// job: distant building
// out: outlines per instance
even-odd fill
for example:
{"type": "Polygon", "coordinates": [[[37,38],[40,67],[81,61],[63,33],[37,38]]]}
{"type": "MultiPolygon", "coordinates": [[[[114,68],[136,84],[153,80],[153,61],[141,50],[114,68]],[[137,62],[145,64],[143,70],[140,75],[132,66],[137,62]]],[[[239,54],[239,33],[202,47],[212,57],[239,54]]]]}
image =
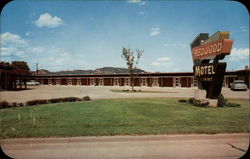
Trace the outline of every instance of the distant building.
{"type": "Polygon", "coordinates": [[[20,89],[21,87],[22,89],[23,84],[26,89],[27,87],[26,83],[27,77],[23,72],[13,67],[8,65],[0,64],[0,90],[7,89],[16,89],[18,85],[20,89]]]}
{"type": "Polygon", "coordinates": [[[16,73],[14,68],[10,66],[5,66],[7,65],[0,64],[0,89],[11,89],[16,87],[16,73]]]}

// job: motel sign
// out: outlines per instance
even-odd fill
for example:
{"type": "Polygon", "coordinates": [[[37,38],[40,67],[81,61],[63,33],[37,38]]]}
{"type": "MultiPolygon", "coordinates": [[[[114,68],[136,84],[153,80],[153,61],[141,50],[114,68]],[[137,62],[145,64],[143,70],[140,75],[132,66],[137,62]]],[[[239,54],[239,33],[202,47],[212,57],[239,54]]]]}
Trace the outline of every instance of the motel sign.
{"type": "Polygon", "coordinates": [[[195,76],[198,80],[198,85],[199,89],[205,89],[207,93],[205,98],[216,99],[217,99],[219,94],[221,93],[222,83],[223,83],[224,75],[226,68],[226,63],[224,62],[220,62],[218,61],[224,59],[225,56],[230,54],[232,48],[233,40],[229,39],[229,32],[224,32],[218,31],[213,35],[209,37],[209,33],[201,33],[195,38],[191,44],[191,49],[194,66],[193,67],[194,74],[195,76]]]}

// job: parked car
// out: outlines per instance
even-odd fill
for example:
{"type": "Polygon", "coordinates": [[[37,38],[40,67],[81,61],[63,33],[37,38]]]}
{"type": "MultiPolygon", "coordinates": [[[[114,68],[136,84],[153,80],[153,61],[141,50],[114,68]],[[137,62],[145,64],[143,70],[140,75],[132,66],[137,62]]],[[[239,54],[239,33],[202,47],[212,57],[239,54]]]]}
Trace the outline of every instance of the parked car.
{"type": "Polygon", "coordinates": [[[236,80],[230,84],[230,85],[231,90],[241,90],[246,91],[248,87],[247,86],[244,81],[240,80],[236,80]]]}
{"type": "Polygon", "coordinates": [[[23,84],[24,86],[24,82],[21,82],[18,80],[16,81],[16,85],[20,85],[20,82],[22,86],[23,84]]]}
{"type": "Polygon", "coordinates": [[[30,80],[32,81],[26,82],[27,85],[32,86],[38,86],[40,83],[34,80],[30,80]]]}

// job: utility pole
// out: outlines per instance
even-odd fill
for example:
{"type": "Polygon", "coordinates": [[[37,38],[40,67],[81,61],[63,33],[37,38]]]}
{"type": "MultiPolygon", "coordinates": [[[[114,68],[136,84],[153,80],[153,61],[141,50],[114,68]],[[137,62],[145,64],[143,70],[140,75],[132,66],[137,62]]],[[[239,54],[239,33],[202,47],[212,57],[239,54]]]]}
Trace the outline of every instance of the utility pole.
{"type": "Polygon", "coordinates": [[[36,63],[36,74],[38,74],[38,63],[36,63]]]}

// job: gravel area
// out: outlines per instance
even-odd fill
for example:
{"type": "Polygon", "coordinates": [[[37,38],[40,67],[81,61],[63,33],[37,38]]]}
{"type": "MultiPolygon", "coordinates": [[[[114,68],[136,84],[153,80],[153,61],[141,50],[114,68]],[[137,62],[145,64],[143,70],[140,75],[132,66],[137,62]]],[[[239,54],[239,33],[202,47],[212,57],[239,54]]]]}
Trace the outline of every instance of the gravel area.
{"type": "MultiPolygon", "coordinates": [[[[114,89],[120,90],[127,89],[132,89],[129,87],[111,86],[68,86],[46,85],[41,85],[39,86],[28,86],[28,90],[10,91],[6,91],[4,90],[0,92],[0,102],[5,100],[11,102],[25,102],[29,100],[38,99],[48,99],[62,97],[79,97],[90,96],[91,99],[96,99],[131,98],[139,98],[162,97],[194,97],[198,92],[199,96],[205,96],[205,91],[199,90],[195,87],[189,88],[182,88],[178,87],[174,88],[170,87],[169,88],[163,87],[164,88],[158,87],[134,87],[138,90],[153,91],[161,91],[165,93],[122,93],[112,92],[109,90],[114,89]]],[[[228,88],[222,88],[222,92],[225,98],[230,98],[249,99],[249,89],[246,91],[232,91],[228,88]]]]}

